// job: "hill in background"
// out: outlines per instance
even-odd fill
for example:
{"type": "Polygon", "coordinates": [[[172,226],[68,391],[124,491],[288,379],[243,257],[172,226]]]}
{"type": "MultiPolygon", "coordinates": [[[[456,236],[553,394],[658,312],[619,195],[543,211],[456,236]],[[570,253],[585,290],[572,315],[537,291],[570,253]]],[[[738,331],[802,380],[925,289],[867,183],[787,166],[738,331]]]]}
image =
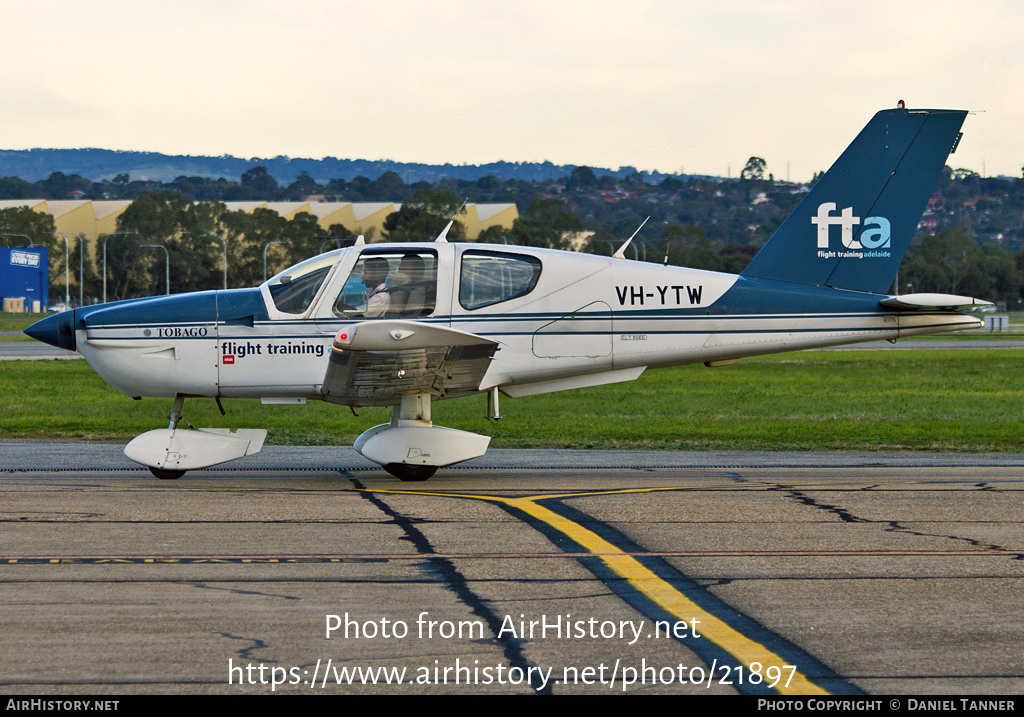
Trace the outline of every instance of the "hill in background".
{"type": "MultiPolygon", "coordinates": [[[[446,179],[476,180],[486,176],[495,176],[504,180],[540,181],[568,176],[577,165],[556,165],[550,162],[496,162],[480,165],[469,165],[406,163],[387,160],[357,160],[328,157],[319,160],[280,156],[273,158],[208,157],[100,149],[30,149],[26,150],[0,150],[0,177],[14,176],[32,182],[47,178],[54,172],[85,177],[97,181],[128,173],[132,180],[170,182],[179,176],[219,178],[238,181],[244,172],[256,166],[264,166],[279,182],[292,183],[303,171],[319,183],[339,178],[350,181],[359,176],[375,179],[387,171],[395,172],[408,184],[424,181],[433,183],[446,179]]],[[[625,166],[618,169],[592,168],[597,176],[609,175],[617,179],[623,179],[638,172],[635,167],[625,166]]],[[[654,172],[641,172],[646,182],[657,183],[670,175],[654,172]]]]}

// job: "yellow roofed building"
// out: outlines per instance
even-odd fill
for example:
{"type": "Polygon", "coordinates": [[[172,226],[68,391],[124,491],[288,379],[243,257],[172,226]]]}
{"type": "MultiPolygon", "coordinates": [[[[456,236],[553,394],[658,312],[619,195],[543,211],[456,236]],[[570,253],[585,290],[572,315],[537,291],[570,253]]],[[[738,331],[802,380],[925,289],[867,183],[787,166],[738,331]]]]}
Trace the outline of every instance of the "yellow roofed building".
{"type": "MultiPolygon", "coordinates": [[[[245,201],[225,203],[228,210],[251,212],[259,208],[271,210],[288,220],[303,212],[313,214],[326,233],[332,225],[340,224],[355,235],[362,234],[371,236],[379,240],[382,236],[385,218],[402,207],[400,203],[385,202],[367,203],[335,202],[273,202],[245,201]]],[[[15,207],[29,207],[35,211],[53,216],[56,230],[69,236],[83,235],[88,239],[115,232],[117,219],[131,204],[130,200],[107,201],[26,199],[0,201],[0,209],[15,207]]],[[[468,239],[475,239],[484,230],[495,225],[510,228],[518,215],[516,204],[467,204],[458,219],[465,225],[468,239]]]]}

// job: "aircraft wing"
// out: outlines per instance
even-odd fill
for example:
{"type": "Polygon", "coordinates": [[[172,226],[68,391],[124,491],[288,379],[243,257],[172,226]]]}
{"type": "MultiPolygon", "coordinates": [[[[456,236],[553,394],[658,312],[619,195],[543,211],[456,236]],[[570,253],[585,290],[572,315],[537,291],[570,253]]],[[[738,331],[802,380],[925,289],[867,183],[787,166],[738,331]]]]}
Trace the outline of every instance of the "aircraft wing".
{"type": "Polygon", "coordinates": [[[970,297],[946,294],[921,293],[893,296],[879,302],[883,306],[907,310],[960,310],[977,307],[991,306],[992,302],[970,297]]]}
{"type": "Polygon", "coordinates": [[[498,346],[497,342],[466,332],[442,326],[403,320],[377,320],[360,322],[342,329],[335,338],[321,392],[327,402],[353,406],[395,405],[400,402],[401,396],[421,393],[443,398],[476,393],[498,346]]]}

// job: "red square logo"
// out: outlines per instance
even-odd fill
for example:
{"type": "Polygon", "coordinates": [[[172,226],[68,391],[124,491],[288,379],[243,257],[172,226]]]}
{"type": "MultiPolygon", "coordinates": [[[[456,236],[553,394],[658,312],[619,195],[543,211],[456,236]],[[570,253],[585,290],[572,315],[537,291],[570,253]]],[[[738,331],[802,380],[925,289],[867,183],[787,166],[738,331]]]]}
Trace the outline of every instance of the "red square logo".
{"type": "Polygon", "coordinates": [[[235,355],[225,355],[223,357],[222,364],[226,365],[235,363],[235,355]]]}

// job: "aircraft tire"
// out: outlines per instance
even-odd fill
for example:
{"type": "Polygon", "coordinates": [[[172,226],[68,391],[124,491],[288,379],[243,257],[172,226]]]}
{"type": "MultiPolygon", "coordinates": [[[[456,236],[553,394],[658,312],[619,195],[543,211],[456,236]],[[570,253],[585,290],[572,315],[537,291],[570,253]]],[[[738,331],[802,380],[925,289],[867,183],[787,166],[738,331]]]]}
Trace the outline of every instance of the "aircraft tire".
{"type": "Polygon", "coordinates": [[[428,480],[437,470],[437,466],[417,465],[412,465],[400,463],[390,463],[383,466],[386,471],[404,482],[420,482],[428,480]]]}
{"type": "Polygon", "coordinates": [[[164,480],[175,480],[180,478],[187,472],[183,470],[169,470],[152,467],[148,468],[152,474],[159,479],[164,480]]]}

